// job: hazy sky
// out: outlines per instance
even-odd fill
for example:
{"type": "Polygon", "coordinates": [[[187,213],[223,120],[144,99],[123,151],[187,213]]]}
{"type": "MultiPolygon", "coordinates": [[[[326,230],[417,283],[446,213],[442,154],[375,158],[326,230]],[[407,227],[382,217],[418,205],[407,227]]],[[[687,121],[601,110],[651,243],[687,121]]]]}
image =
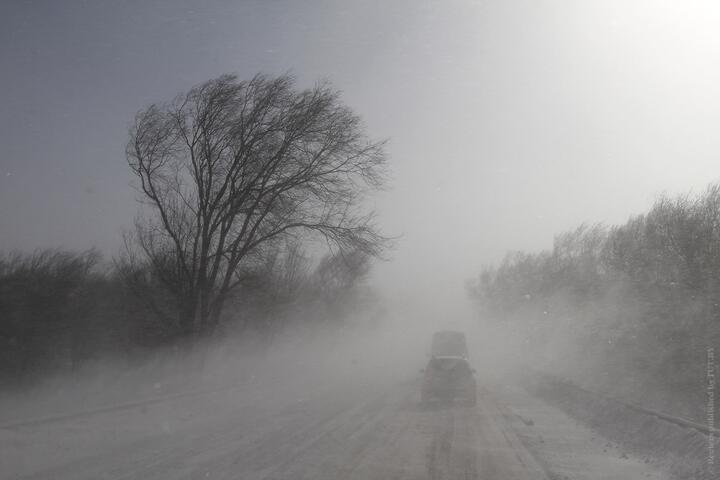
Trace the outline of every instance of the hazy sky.
{"type": "Polygon", "coordinates": [[[403,235],[391,262],[378,268],[375,275],[387,284],[443,284],[461,290],[462,280],[510,249],[536,249],[550,246],[553,234],[584,221],[619,222],[647,208],[658,193],[700,189],[720,177],[720,9],[713,1],[556,1],[464,0],[272,1],[17,0],[1,2],[0,24],[0,250],[60,246],[77,249],[98,246],[110,256],[119,249],[121,227],[130,225],[136,210],[130,175],[124,156],[128,125],[135,112],[150,102],[165,100],[197,83],[229,71],[248,78],[259,71],[277,73],[292,70],[304,86],[324,76],[344,92],[345,101],[365,119],[369,131],[377,137],[388,137],[393,188],[375,201],[387,232],[403,235]]]}

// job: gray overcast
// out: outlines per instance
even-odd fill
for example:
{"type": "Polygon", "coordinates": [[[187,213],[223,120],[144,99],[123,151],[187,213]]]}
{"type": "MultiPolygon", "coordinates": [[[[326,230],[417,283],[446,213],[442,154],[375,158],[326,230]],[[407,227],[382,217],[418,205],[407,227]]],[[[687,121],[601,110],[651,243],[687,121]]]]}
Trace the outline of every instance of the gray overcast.
{"type": "Polygon", "coordinates": [[[382,277],[411,273],[414,279],[445,277],[458,285],[484,263],[495,262],[505,250],[548,247],[555,233],[584,221],[617,223],[646,208],[660,192],[696,189],[717,178],[720,116],[720,8],[709,2],[591,1],[362,1],[211,1],[205,2],[173,1],[39,1],[5,2],[1,16],[0,139],[3,145],[0,199],[0,247],[28,249],[58,245],[79,249],[96,246],[112,256],[120,245],[120,228],[131,225],[136,209],[124,152],[128,126],[137,110],[221,73],[293,72],[305,86],[325,77],[344,93],[344,100],[363,117],[370,133],[390,139],[391,189],[376,200],[381,220],[391,234],[402,235],[390,263],[376,268],[382,277]]]}

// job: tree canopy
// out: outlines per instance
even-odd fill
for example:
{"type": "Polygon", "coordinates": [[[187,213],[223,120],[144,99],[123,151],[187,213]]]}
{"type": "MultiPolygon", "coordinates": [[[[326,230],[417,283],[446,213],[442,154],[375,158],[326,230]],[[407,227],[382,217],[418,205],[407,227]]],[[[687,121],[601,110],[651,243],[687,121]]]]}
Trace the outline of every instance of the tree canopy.
{"type": "Polygon", "coordinates": [[[315,233],[340,250],[354,250],[377,257],[388,244],[373,223],[373,213],[364,209],[365,193],[383,186],[386,161],[384,142],[368,139],[359,117],[341,102],[339,93],[324,82],[305,90],[296,90],[294,78],[285,74],[277,77],[258,75],[246,82],[233,75],[224,75],[197,86],[166,104],[154,104],[139,112],[132,127],[126,153],[129,165],[139,182],[139,192],[146,207],[137,220],[132,242],[152,267],[153,275],[178,299],[180,323],[189,334],[214,328],[229,292],[242,283],[246,269],[261,258],[264,251],[288,237],[315,233]]]}

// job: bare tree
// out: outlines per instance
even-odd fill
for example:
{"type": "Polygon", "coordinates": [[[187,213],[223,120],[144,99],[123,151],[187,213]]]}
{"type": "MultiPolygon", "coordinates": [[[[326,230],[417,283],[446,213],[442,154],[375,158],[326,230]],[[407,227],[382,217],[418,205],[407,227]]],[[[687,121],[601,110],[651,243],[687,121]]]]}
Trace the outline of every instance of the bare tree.
{"type": "Polygon", "coordinates": [[[373,214],[362,212],[364,194],[383,185],[385,158],[383,143],[369,140],[364,132],[359,117],[340,102],[339,94],[325,83],[300,92],[294,88],[294,79],[286,74],[275,78],[259,75],[246,82],[233,75],[225,75],[201,84],[167,104],[149,106],[137,115],[126,151],[129,165],[139,180],[139,189],[147,207],[136,223],[135,243],[151,263],[158,278],[172,291],[180,308],[179,321],[187,333],[210,332],[217,323],[228,294],[243,281],[243,270],[284,237],[304,232],[317,234],[339,249],[358,250],[377,257],[387,244],[373,224],[373,214]]]}
{"type": "Polygon", "coordinates": [[[9,370],[21,379],[35,368],[56,365],[67,359],[75,366],[79,360],[81,343],[86,342],[92,327],[88,314],[93,304],[89,300],[91,284],[99,282],[93,278],[93,271],[101,257],[95,249],[79,253],[57,250],[38,250],[31,254],[0,254],[0,377],[9,370]]]}

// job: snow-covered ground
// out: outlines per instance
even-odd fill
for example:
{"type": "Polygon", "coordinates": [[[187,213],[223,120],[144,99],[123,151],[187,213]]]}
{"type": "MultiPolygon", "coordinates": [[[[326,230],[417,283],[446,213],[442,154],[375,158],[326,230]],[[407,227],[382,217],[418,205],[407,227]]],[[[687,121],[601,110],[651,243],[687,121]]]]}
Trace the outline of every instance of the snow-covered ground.
{"type": "Polygon", "coordinates": [[[391,372],[370,357],[350,359],[342,367],[307,363],[249,378],[231,388],[208,393],[181,396],[89,414],[0,429],[0,477],[11,479],[325,479],[481,479],[485,480],[542,479],[662,479],[662,475],[640,459],[626,457],[556,409],[495,381],[481,378],[477,407],[445,406],[429,408],[418,405],[418,371],[391,372]]]}

